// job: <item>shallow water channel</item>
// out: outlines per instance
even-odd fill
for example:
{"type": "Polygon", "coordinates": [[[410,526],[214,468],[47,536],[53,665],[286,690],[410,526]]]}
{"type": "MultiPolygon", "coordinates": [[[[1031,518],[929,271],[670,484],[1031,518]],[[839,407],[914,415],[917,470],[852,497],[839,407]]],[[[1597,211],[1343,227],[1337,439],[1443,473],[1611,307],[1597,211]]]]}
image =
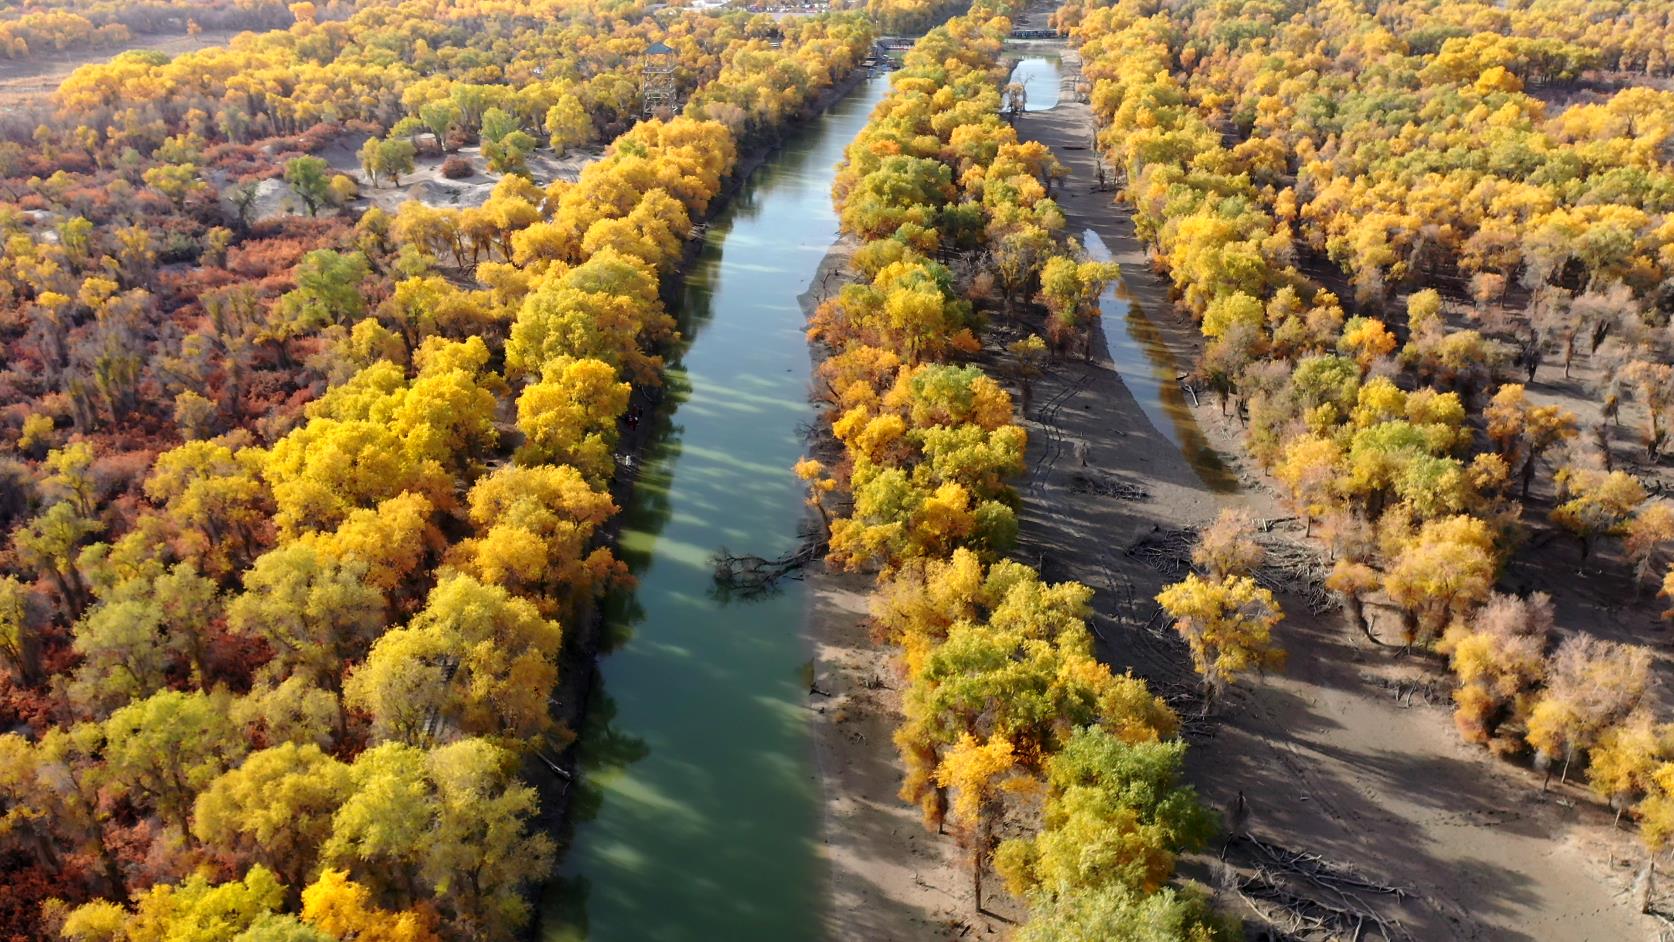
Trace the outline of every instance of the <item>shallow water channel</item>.
{"type": "MultiPolygon", "coordinates": [[[[1108,354],[1123,382],[1153,426],[1179,449],[1200,480],[1213,492],[1230,493],[1238,491],[1238,482],[1221,457],[1209,444],[1192,411],[1180,382],[1176,362],[1159,329],[1134,302],[1120,278],[1106,286],[1099,299],[1100,318],[1108,354]]],[[[1098,261],[1112,261],[1113,255],[1097,232],[1086,228],[1081,236],[1088,258],[1098,261]]]]}
{"type": "Polygon", "coordinates": [[[1025,111],[1042,111],[1051,109],[1059,103],[1061,92],[1060,59],[1056,56],[1033,56],[1019,60],[1007,83],[1021,83],[1025,90],[1025,111]]]}
{"type": "Polygon", "coordinates": [[[711,223],[700,254],[687,271],[678,317],[688,345],[670,364],[665,408],[645,420],[658,424],[624,520],[619,552],[634,570],[638,587],[611,605],[599,687],[582,740],[582,790],[572,806],[574,833],[559,873],[542,900],[539,937],[545,942],[682,942],[686,940],[807,940],[819,936],[823,863],[820,858],[818,797],[807,708],[809,652],[802,636],[805,594],[799,581],[758,602],[724,599],[714,589],[710,556],[719,548],[771,557],[796,547],[804,515],[803,490],[790,468],[803,453],[810,365],[799,301],[838,232],[830,192],[835,166],[889,83],[876,77],[858,87],[769,158],[711,223]]]}

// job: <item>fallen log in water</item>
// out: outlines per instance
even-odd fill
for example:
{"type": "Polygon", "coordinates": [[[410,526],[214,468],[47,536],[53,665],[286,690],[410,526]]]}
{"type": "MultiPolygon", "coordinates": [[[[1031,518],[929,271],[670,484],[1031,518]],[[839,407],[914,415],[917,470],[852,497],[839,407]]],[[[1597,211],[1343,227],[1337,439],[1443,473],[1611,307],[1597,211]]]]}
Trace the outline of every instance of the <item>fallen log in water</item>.
{"type": "Polygon", "coordinates": [[[799,578],[802,570],[823,555],[825,545],[823,540],[808,540],[802,547],[776,558],[770,559],[754,555],[739,555],[730,553],[725,547],[720,548],[711,558],[716,586],[722,593],[735,594],[747,599],[759,597],[773,591],[781,580],[787,578],[799,578]]]}

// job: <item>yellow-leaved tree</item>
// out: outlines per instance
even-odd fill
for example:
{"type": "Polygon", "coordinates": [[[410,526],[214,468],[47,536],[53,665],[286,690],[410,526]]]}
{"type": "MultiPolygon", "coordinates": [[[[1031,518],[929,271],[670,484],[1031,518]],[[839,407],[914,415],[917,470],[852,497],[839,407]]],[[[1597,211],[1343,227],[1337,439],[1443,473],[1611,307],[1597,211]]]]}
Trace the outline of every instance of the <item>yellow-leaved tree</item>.
{"type": "Polygon", "coordinates": [[[1273,595],[1247,575],[1214,580],[1192,574],[1165,589],[1155,598],[1175,624],[1175,628],[1189,646],[1195,668],[1202,679],[1202,712],[1207,716],[1226,688],[1247,672],[1282,668],[1286,655],[1272,636],[1272,629],[1282,620],[1282,610],[1273,595]]]}

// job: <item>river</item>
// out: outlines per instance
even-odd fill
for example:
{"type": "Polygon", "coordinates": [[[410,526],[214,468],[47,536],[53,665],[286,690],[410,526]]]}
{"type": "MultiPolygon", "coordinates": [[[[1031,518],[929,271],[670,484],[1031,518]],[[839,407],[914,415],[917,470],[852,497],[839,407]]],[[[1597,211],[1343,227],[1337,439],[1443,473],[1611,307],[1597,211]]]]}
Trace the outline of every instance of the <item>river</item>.
{"type": "Polygon", "coordinates": [[[658,423],[625,515],[619,550],[638,578],[636,590],[609,606],[602,678],[581,743],[582,789],[572,807],[573,834],[559,874],[541,902],[542,942],[673,942],[813,939],[819,932],[824,865],[819,845],[819,798],[807,711],[809,652],[801,633],[805,601],[801,582],[761,601],[727,600],[716,595],[709,559],[719,547],[771,557],[796,547],[804,517],[803,488],[790,469],[804,451],[804,427],[815,418],[807,399],[810,363],[799,300],[838,233],[830,192],[836,165],[889,83],[873,77],[795,135],[755,173],[712,222],[698,256],[688,268],[677,316],[688,346],[670,361],[665,409],[645,421],[658,423]]]}
{"type": "Polygon", "coordinates": [[[1007,82],[1022,84],[1025,92],[1025,111],[1048,111],[1058,104],[1061,94],[1060,59],[1055,56],[1032,56],[1019,60],[1007,82]]]}

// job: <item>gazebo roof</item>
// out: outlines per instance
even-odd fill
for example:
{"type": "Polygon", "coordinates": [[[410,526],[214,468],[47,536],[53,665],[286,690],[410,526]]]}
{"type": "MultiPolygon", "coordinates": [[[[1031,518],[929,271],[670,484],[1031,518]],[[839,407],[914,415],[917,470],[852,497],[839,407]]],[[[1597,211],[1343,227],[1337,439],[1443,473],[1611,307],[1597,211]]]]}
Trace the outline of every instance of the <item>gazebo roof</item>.
{"type": "Polygon", "coordinates": [[[676,52],[672,48],[660,41],[656,41],[646,51],[646,55],[656,55],[661,56],[672,55],[676,52]]]}

